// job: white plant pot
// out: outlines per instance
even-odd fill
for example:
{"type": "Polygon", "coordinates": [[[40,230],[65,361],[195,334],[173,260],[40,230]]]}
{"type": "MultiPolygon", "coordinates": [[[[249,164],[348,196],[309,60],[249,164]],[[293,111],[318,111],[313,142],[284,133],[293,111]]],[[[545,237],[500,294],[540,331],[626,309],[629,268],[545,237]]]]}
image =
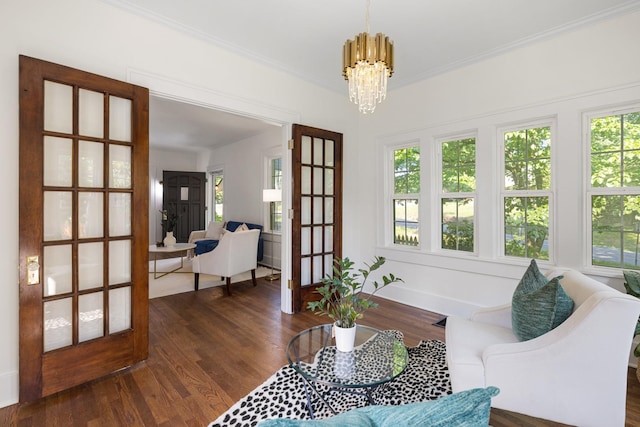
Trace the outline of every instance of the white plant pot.
{"type": "Polygon", "coordinates": [[[166,233],[166,236],[163,241],[165,247],[171,247],[175,245],[176,243],[176,239],[174,236],[172,231],[166,233]]]}
{"type": "Polygon", "coordinates": [[[336,345],[337,350],[343,352],[349,352],[353,351],[354,347],[356,330],[356,326],[349,328],[344,328],[337,326],[334,322],[334,330],[336,345]]]}

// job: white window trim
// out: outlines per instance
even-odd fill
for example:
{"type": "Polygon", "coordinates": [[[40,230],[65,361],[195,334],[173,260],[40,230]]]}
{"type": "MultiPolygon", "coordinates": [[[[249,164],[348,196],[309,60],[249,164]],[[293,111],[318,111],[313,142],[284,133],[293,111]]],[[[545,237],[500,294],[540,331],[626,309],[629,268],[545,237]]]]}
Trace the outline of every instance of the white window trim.
{"type": "MultiPolygon", "coordinates": [[[[273,149],[265,153],[264,162],[264,180],[263,189],[271,189],[272,168],[272,161],[279,158],[282,160],[283,156],[279,149],[273,149]]],[[[271,229],[270,203],[262,202],[263,206],[263,232],[270,233],[276,235],[280,235],[283,231],[275,231],[271,229]]],[[[284,220],[284,212],[283,214],[283,222],[284,220]]]]}
{"type": "Polygon", "coordinates": [[[478,212],[477,208],[478,204],[477,191],[477,161],[478,137],[477,132],[468,132],[464,133],[454,134],[439,137],[435,139],[436,151],[436,164],[434,168],[436,192],[438,203],[437,208],[434,212],[434,222],[439,230],[433,235],[437,236],[437,241],[433,243],[437,249],[433,252],[440,252],[444,255],[459,256],[463,257],[470,256],[478,257],[478,223],[477,216],[478,212]],[[475,167],[476,165],[476,191],[472,192],[467,192],[445,193],[442,187],[442,145],[447,142],[463,140],[473,138],[475,142],[476,150],[475,167]],[[474,234],[474,248],[472,252],[458,250],[446,249],[442,248],[442,230],[441,207],[443,198],[473,198],[474,202],[473,218],[474,234]]]}
{"type": "Polygon", "coordinates": [[[384,206],[385,217],[384,238],[386,247],[398,248],[415,251],[420,250],[424,247],[424,242],[427,237],[426,235],[425,210],[422,204],[422,199],[421,195],[424,194],[425,188],[424,158],[423,152],[424,148],[419,139],[414,139],[401,143],[385,146],[386,165],[385,182],[385,208],[384,206]],[[403,195],[396,197],[395,188],[395,160],[394,151],[413,147],[418,147],[420,150],[420,192],[403,195]],[[396,244],[395,241],[394,207],[393,203],[394,199],[418,199],[418,215],[419,237],[418,245],[415,246],[396,244]]]}
{"type": "Polygon", "coordinates": [[[555,204],[554,197],[556,193],[556,171],[555,166],[556,162],[554,153],[557,142],[557,117],[553,117],[521,122],[516,124],[501,125],[497,129],[497,167],[498,198],[496,202],[498,207],[498,233],[496,237],[499,250],[496,258],[500,260],[509,261],[528,259],[528,257],[518,257],[505,255],[506,251],[505,242],[505,220],[504,201],[505,197],[548,197],[549,203],[548,245],[549,249],[549,259],[542,262],[555,265],[556,239],[555,222],[555,204]],[[504,133],[534,128],[546,127],[550,127],[550,165],[551,171],[550,186],[549,190],[505,190],[504,133]]]}
{"type": "Polygon", "coordinates": [[[583,180],[585,191],[584,203],[583,208],[584,215],[583,219],[585,240],[583,247],[583,263],[585,271],[596,273],[604,274],[608,276],[620,274],[624,267],[609,267],[594,265],[592,258],[593,245],[591,196],[606,195],[633,195],[640,194],[640,187],[592,187],[591,182],[591,119],[617,115],[621,115],[640,111],[640,103],[632,103],[588,111],[582,114],[583,160],[583,180]]]}
{"type": "MultiPolygon", "coordinates": [[[[208,203],[207,206],[209,211],[208,216],[209,222],[215,222],[215,176],[221,175],[224,181],[224,167],[219,166],[217,167],[210,168],[206,171],[208,172],[207,179],[209,188],[207,192],[208,203]]],[[[223,223],[224,221],[224,192],[223,194],[223,223]]]]}

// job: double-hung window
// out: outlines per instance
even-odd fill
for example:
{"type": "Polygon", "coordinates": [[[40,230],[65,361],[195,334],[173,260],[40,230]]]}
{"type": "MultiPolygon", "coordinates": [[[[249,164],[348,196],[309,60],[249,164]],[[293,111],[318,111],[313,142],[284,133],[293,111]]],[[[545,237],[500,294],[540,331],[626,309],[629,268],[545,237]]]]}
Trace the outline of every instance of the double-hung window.
{"type": "Polygon", "coordinates": [[[552,186],[551,157],[554,126],[550,123],[511,129],[505,129],[500,132],[502,143],[502,168],[504,180],[501,191],[503,256],[543,259],[550,259],[551,236],[550,229],[552,186]]]}
{"type": "Polygon", "coordinates": [[[393,158],[394,166],[392,207],[393,213],[393,243],[399,245],[418,246],[420,225],[419,220],[420,170],[420,150],[418,146],[393,149],[393,158]]]}
{"type": "Polygon", "coordinates": [[[475,137],[468,137],[454,140],[448,139],[440,143],[441,170],[440,212],[441,238],[441,249],[474,252],[475,220],[476,162],[476,150],[475,137]]]}
{"type": "Polygon", "coordinates": [[[589,148],[590,179],[587,198],[590,204],[591,264],[597,266],[632,269],[640,269],[640,106],[619,113],[611,111],[587,116],[588,127],[587,131],[589,148]]]}
{"type": "MultiPolygon", "coordinates": [[[[270,159],[269,166],[269,188],[274,189],[282,190],[282,158],[279,157],[270,159]]],[[[282,202],[279,201],[269,203],[269,219],[270,231],[277,232],[281,232],[282,228],[282,202]]]]}

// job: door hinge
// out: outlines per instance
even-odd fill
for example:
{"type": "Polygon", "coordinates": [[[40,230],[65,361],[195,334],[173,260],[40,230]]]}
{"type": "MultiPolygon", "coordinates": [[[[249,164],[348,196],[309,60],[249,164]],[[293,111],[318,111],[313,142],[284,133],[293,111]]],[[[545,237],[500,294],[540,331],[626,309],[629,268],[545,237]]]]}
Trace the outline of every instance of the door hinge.
{"type": "Polygon", "coordinates": [[[289,150],[293,150],[294,148],[294,140],[292,139],[291,138],[288,142],[288,148],[289,150]]]}
{"type": "Polygon", "coordinates": [[[288,212],[289,219],[292,220],[294,217],[294,211],[293,209],[289,209],[288,212]]]}
{"type": "Polygon", "coordinates": [[[287,285],[288,283],[288,289],[292,290],[294,285],[294,280],[292,279],[288,279],[287,285]]]}

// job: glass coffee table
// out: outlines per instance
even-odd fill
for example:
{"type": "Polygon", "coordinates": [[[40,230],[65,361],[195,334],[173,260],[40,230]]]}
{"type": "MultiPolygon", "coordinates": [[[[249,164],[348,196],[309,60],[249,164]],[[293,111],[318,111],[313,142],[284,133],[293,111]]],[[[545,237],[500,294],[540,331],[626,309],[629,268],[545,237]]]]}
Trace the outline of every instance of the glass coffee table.
{"type": "Polygon", "coordinates": [[[336,350],[334,338],[332,336],[332,324],[325,324],[302,331],[291,339],[285,351],[290,365],[303,378],[310,417],[314,419],[314,412],[312,403],[314,395],[336,415],[336,412],[330,403],[329,395],[334,392],[357,394],[364,396],[369,404],[375,404],[374,392],[382,385],[394,379],[404,371],[408,362],[408,354],[403,342],[390,331],[381,331],[367,326],[357,325],[355,346],[352,352],[341,352],[336,350]]]}

